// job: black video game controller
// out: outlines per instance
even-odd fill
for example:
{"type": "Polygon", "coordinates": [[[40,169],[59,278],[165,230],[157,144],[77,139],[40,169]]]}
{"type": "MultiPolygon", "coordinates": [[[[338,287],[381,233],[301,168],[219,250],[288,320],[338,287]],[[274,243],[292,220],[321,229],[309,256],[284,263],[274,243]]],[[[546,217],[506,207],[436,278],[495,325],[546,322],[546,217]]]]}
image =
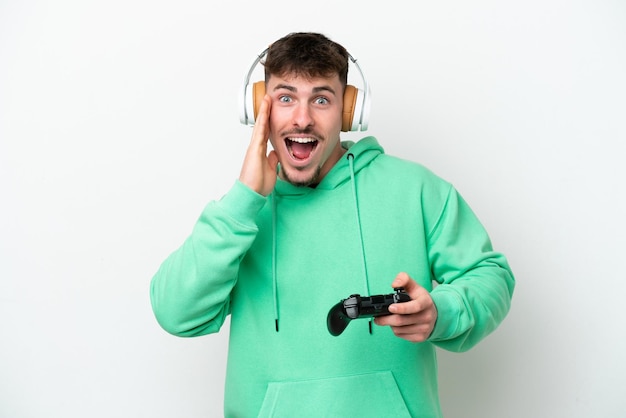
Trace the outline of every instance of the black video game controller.
{"type": "Polygon", "coordinates": [[[359,318],[370,317],[374,317],[386,315],[390,315],[388,308],[391,304],[411,301],[410,298],[402,287],[394,288],[395,293],[382,295],[364,296],[354,294],[338,303],[331,308],[327,317],[327,324],[329,332],[334,336],[340,335],[346,328],[351,320],[359,318]]]}

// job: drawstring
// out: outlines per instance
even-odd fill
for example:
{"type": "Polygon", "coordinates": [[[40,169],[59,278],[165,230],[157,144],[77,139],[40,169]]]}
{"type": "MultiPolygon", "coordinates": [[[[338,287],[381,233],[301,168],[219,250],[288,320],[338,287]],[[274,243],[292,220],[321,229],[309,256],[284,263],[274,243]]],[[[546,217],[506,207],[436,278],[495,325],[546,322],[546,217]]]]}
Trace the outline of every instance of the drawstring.
{"type": "Polygon", "coordinates": [[[270,196],[272,204],[272,263],[273,297],[274,311],[276,332],[280,331],[279,330],[279,317],[278,308],[277,285],[277,244],[276,233],[277,223],[276,219],[277,217],[276,212],[277,208],[276,199],[273,193],[270,196]]]}
{"type": "MultiPolygon", "coordinates": [[[[353,198],[355,206],[356,218],[360,241],[361,253],[362,259],[363,275],[365,282],[366,294],[370,296],[370,291],[368,273],[365,251],[363,235],[358,200],[357,188],[355,179],[354,166],[354,154],[350,153],[346,156],[349,162],[350,172],[353,194],[353,198]]],[[[372,334],[372,321],[370,318],[368,322],[369,329],[369,333],[372,334]]]]}
{"type": "MultiPolygon", "coordinates": [[[[277,230],[277,206],[276,197],[273,192],[269,197],[272,203],[272,272],[273,300],[276,332],[279,332],[279,315],[277,283],[277,230]]],[[[349,162],[350,173],[356,216],[357,227],[359,234],[363,273],[365,284],[366,294],[370,295],[370,290],[365,250],[360,214],[354,168],[354,154],[350,153],[346,156],[349,162]]],[[[370,335],[372,333],[372,321],[370,318],[368,323],[370,335]]]]}

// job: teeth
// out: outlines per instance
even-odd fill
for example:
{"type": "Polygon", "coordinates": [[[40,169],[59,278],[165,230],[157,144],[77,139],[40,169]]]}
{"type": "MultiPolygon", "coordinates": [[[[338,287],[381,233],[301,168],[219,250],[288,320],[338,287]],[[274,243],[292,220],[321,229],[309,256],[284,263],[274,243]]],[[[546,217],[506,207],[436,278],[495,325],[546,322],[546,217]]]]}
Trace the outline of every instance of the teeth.
{"type": "Polygon", "coordinates": [[[316,142],[316,139],[312,138],[302,138],[298,137],[294,138],[289,137],[291,138],[287,138],[288,140],[299,143],[307,143],[316,142]]]}

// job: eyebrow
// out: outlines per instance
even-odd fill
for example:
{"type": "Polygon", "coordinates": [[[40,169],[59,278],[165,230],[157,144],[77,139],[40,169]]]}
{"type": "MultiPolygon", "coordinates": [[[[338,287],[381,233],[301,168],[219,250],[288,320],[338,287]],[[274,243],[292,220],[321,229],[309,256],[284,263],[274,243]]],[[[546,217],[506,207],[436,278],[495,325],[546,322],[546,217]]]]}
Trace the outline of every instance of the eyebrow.
{"type": "MultiPolygon", "coordinates": [[[[334,89],[327,85],[326,85],[315,87],[312,89],[312,93],[318,93],[326,91],[332,93],[330,94],[336,95],[336,93],[334,89]]],[[[295,87],[288,84],[279,84],[275,86],[274,91],[281,89],[285,89],[295,93],[298,91],[295,87]]]]}

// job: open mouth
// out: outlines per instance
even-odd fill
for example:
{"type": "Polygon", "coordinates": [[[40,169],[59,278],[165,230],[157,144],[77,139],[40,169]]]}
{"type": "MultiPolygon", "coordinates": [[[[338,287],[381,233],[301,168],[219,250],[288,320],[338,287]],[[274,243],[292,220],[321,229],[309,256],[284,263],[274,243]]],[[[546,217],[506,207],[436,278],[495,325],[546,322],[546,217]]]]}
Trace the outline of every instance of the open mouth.
{"type": "Polygon", "coordinates": [[[319,140],[309,137],[290,137],[285,140],[287,148],[292,158],[296,160],[301,161],[308,159],[317,146],[319,140]]]}

